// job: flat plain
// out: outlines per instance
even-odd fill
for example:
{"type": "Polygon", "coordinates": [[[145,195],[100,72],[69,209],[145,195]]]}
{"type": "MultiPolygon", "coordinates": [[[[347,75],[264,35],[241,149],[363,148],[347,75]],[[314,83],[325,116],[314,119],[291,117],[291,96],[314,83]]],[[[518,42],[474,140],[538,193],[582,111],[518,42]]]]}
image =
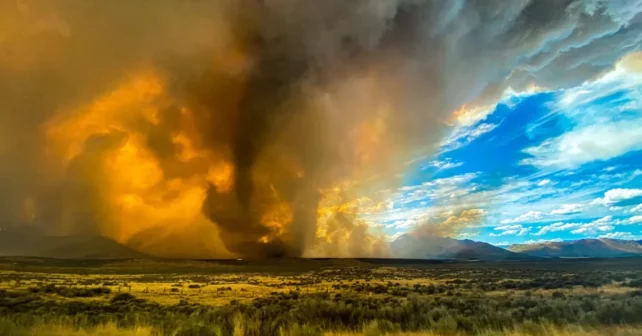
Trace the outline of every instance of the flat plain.
{"type": "Polygon", "coordinates": [[[602,259],[570,259],[518,262],[468,262],[379,259],[290,259],[262,261],[234,260],[71,260],[35,258],[0,258],[0,335],[346,335],[379,335],[383,334],[438,335],[642,335],[642,258],[602,259]]]}

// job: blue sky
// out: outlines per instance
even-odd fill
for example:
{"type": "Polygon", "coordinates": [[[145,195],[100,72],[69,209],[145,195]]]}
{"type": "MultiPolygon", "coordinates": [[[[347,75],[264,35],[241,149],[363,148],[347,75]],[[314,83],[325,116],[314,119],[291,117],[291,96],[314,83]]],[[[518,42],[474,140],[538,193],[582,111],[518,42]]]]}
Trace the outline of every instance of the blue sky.
{"type": "Polygon", "coordinates": [[[450,135],[443,140],[436,154],[407,164],[402,188],[390,192],[388,210],[381,214],[371,215],[366,219],[376,222],[391,239],[419,225],[432,225],[444,235],[483,241],[498,245],[542,241],[605,237],[627,239],[642,239],[642,73],[639,68],[626,67],[619,63],[614,69],[598,78],[575,87],[557,90],[533,88],[527,92],[516,93],[508,90],[496,105],[464,110],[465,118],[452,126],[450,135]]]}

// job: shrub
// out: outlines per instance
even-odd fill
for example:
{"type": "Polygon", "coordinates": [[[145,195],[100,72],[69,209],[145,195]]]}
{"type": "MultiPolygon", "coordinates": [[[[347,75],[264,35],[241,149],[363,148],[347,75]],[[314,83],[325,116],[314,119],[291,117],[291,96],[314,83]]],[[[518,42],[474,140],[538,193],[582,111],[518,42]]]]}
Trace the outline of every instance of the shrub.
{"type": "Polygon", "coordinates": [[[116,295],[110,300],[111,303],[126,302],[135,301],[136,299],[137,298],[133,295],[129,293],[120,293],[116,295]]]}
{"type": "Polygon", "coordinates": [[[565,294],[559,291],[556,291],[552,293],[552,298],[555,299],[560,299],[565,298],[565,294]]]}

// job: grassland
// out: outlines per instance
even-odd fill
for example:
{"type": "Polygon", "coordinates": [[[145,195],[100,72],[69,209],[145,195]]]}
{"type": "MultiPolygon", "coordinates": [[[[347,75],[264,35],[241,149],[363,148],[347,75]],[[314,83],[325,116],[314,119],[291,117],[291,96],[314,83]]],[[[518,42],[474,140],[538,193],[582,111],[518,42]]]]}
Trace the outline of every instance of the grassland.
{"type": "Polygon", "coordinates": [[[503,263],[437,263],[391,260],[286,260],[267,262],[230,261],[94,260],[77,261],[28,258],[0,258],[0,335],[319,335],[544,335],[642,335],[642,276],[642,259],[617,259],[503,263]]]}

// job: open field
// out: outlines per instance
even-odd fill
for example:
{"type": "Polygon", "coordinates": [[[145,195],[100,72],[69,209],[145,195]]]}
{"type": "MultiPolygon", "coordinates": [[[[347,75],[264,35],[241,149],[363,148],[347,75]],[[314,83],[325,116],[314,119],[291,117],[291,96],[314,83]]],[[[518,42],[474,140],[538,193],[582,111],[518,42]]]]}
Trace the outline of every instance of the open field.
{"type": "Polygon", "coordinates": [[[64,260],[29,258],[1,258],[0,263],[0,335],[330,335],[371,335],[404,333],[410,335],[642,335],[642,264],[642,258],[564,260],[502,263],[438,262],[399,260],[308,260],[296,259],[265,262],[240,261],[99,260],[64,260]]]}

